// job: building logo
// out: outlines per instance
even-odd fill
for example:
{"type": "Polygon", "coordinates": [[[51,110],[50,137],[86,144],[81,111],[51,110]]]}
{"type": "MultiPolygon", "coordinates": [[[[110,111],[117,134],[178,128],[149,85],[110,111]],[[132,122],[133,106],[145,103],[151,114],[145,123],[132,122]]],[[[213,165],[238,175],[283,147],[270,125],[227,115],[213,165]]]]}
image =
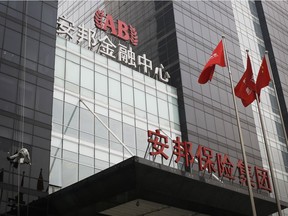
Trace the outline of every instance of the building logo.
{"type": "Polygon", "coordinates": [[[124,22],[120,20],[117,20],[117,27],[115,24],[112,15],[108,14],[105,17],[104,11],[98,9],[95,13],[94,19],[95,27],[102,30],[107,32],[109,29],[111,34],[125,41],[130,41],[132,45],[137,46],[138,44],[138,35],[136,29],[132,25],[128,25],[124,22]]]}

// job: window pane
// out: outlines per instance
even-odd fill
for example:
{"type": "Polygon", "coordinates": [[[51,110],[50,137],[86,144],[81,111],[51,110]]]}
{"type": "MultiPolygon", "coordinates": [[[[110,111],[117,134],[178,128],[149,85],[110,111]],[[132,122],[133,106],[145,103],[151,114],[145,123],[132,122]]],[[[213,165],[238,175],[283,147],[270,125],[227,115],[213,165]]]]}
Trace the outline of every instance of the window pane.
{"type": "Polygon", "coordinates": [[[168,119],[168,105],[167,101],[166,101],[159,99],[158,100],[158,106],[159,112],[159,116],[163,118],[168,119]]]}
{"type": "Polygon", "coordinates": [[[102,94],[106,96],[107,96],[107,76],[100,74],[96,73],[95,76],[95,92],[102,94]]]}
{"type": "Polygon", "coordinates": [[[64,125],[67,125],[69,127],[78,128],[78,122],[79,112],[79,108],[76,106],[66,103],[65,102],[64,109],[64,125]]]}
{"type": "Polygon", "coordinates": [[[94,174],[94,168],[88,167],[87,166],[79,165],[79,180],[81,180],[85,178],[94,174]]]}
{"type": "Polygon", "coordinates": [[[49,183],[53,185],[60,186],[61,188],[62,184],[62,181],[61,176],[62,178],[61,172],[62,174],[61,168],[62,168],[61,164],[61,160],[60,159],[52,158],[51,157],[50,164],[50,168],[51,172],[50,173],[49,183]]]}
{"type": "Polygon", "coordinates": [[[66,61],[66,80],[79,85],[79,72],[80,68],[79,65],[74,63],[70,61],[66,61]]]}
{"type": "Polygon", "coordinates": [[[93,79],[94,81],[93,73],[94,75],[93,71],[84,67],[81,67],[81,86],[85,88],[87,88],[91,90],[94,90],[94,86],[93,79]]]}
{"type": "Polygon", "coordinates": [[[58,56],[56,56],[55,61],[55,76],[60,78],[64,79],[65,63],[65,59],[62,58],[58,56]]]}
{"type": "Polygon", "coordinates": [[[134,95],[135,103],[135,107],[143,110],[146,110],[145,103],[145,96],[144,92],[137,89],[134,89],[134,95]]]}
{"type": "Polygon", "coordinates": [[[111,97],[112,98],[120,101],[121,99],[121,93],[120,86],[120,82],[113,79],[109,78],[109,97],[111,97]]]}
{"type": "Polygon", "coordinates": [[[123,102],[132,106],[133,106],[133,88],[127,85],[123,84],[122,85],[122,102],[123,102]]]}
{"type": "Polygon", "coordinates": [[[156,97],[155,97],[151,95],[148,94],[146,95],[147,99],[147,110],[148,112],[153,114],[156,115],[157,115],[157,106],[156,97]]]}
{"type": "Polygon", "coordinates": [[[80,130],[86,132],[90,133],[92,134],[94,130],[94,115],[87,110],[83,109],[80,109],[80,130]]]}
{"type": "Polygon", "coordinates": [[[63,173],[62,171],[63,177],[63,187],[65,187],[72,184],[76,182],[78,178],[78,167],[76,163],[66,162],[68,161],[63,161],[63,173]]]}
{"type": "Polygon", "coordinates": [[[62,124],[63,114],[63,101],[61,101],[57,99],[54,98],[53,103],[53,122],[55,122],[61,124],[62,124]]]}

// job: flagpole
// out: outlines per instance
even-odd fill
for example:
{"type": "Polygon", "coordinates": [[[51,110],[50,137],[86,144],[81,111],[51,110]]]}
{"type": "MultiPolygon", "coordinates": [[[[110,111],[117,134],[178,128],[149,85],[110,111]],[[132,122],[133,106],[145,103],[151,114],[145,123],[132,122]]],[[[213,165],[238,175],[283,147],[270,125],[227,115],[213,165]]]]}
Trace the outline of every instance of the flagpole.
{"type": "Polygon", "coordinates": [[[237,122],[239,135],[243,159],[247,181],[249,194],[251,205],[253,216],[255,216],[257,215],[256,210],[253,194],[251,183],[248,166],[244,143],[242,133],[240,121],[237,104],[236,103],[234,88],[233,82],[232,75],[230,68],[229,60],[227,54],[225,43],[225,36],[222,36],[224,49],[225,59],[227,64],[229,75],[231,88],[232,90],[233,99],[235,111],[237,122]]]}
{"type": "Polygon", "coordinates": [[[286,131],[283,117],[282,112],[280,106],[280,104],[277,91],[276,88],[273,75],[271,67],[269,58],[267,49],[265,52],[265,57],[268,67],[268,71],[270,71],[270,76],[272,80],[273,86],[275,93],[276,98],[278,107],[279,108],[281,123],[282,123],[283,131],[285,138],[287,149],[288,147],[288,140],[286,131]]]}
{"type": "Polygon", "coordinates": [[[270,151],[269,151],[267,139],[266,132],[265,132],[263,120],[259,103],[259,98],[257,93],[255,93],[256,97],[257,104],[259,116],[264,140],[264,143],[266,151],[269,167],[271,175],[272,182],[274,190],[275,198],[277,206],[278,211],[278,215],[281,216],[282,216],[281,208],[278,191],[276,184],[275,178],[273,170],[273,166],[272,165],[270,151]]]}
{"type": "Polygon", "coordinates": [[[260,107],[259,102],[258,94],[256,92],[256,96],[258,111],[260,119],[261,126],[263,134],[265,149],[266,149],[267,157],[269,165],[272,180],[273,188],[274,186],[275,199],[277,204],[278,212],[279,216],[281,216],[282,215],[280,203],[279,198],[278,191],[276,185],[275,178],[272,165],[270,153],[268,146],[266,134],[264,127],[263,119],[262,116],[260,107]]]}

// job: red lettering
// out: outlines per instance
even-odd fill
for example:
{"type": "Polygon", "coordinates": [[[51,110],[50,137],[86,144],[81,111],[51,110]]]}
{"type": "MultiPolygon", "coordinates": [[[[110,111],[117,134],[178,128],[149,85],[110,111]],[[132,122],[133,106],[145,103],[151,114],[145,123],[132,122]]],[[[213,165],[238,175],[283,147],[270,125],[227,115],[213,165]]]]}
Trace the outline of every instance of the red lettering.
{"type": "Polygon", "coordinates": [[[117,35],[117,34],[113,18],[112,16],[108,14],[106,17],[105,26],[104,24],[103,30],[106,31],[107,31],[107,28],[110,28],[111,34],[115,35],[116,37],[117,35]]]}
{"type": "Polygon", "coordinates": [[[215,173],[216,171],[214,166],[215,164],[212,160],[213,156],[213,152],[210,148],[199,145],[196,152],[195,157],[197,157],[198,161],[199,171],[202,171],[207,169],[208,173],[215,173]]]}
{"type": "Polygon", "coordinates": [[[118,20],[118,36],[119,38],[124,40],[126,41],[130,39],[128,29],[128,25],[122,21],[120,20],[118,20]]]}

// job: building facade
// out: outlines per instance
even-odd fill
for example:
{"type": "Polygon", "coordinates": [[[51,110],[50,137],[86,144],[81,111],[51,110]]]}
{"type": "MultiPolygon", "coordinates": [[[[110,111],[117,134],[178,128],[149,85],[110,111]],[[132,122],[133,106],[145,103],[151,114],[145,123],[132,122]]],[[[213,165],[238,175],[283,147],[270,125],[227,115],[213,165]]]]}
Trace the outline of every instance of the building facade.
{"type": "MultiPolygon", "coordinates": [[[[216,67],[212,81],[201,86],[197,80],[210,55],[225,34],[225,43],[234,85],[239,81],[246,67],[246,49],[249,49],[255,78],[264,54],[268,49],[273,82],[261,92],[261,108],[263,115],[277,188],[282,208],[287,208],[288,192],[287,105],[287,78],[285,58],[287,54],[286,2],[226,1],[59,1],[56,16],[56,2],[1,2],[1,54],[1,136],[2,141],[1,148],[1,215],[15,214],[20,203],[20,194],[24,197],[21,203],[27,215],[87,215],[91,214],[108,215],[152,215],[157,212],[161,215],[252,215],[245,175],[241,174],[242,154],[228,68],[216,67]],[[30,151],[32,165],[21,165],[17,169],[5,158],[21,148],[26,147],[30,151]],[[180,155],[179,150],[185,140],[190,152],[180,155]],[[225,162],[226,176],[219,171],[225,162]],[[38,197],[45,197],[32,203],[38,197]]],[[[250,167],[254,198],[258,215],[269,215],[277,211],[269,167],[256,102],[245,108],[237,98],[237,103],[248,163],[250,167]],[[257,173],[260,169],[267,176],[259,181],[257,173]]],[[[282,215],[288,214],[284,209],[282,215]]]]}
{"type": "Polygon", "coordinates": [[[57,2],[49,1],[50,2],[0,1],[0,69],[0,114],[1,123],[0,148],[0,214],[3,215],[16,215],[18,209],[23,207],[40,197],[47,196],[48,192],[49,173],[52,112],[55,54],[55,46],[56,32],[55,27],[57,12],[57,2]],[[14,154],[23,148],[27,149],[30,154],[30,159],[31,165],[11,163],[6,158],[14,154]]]}

